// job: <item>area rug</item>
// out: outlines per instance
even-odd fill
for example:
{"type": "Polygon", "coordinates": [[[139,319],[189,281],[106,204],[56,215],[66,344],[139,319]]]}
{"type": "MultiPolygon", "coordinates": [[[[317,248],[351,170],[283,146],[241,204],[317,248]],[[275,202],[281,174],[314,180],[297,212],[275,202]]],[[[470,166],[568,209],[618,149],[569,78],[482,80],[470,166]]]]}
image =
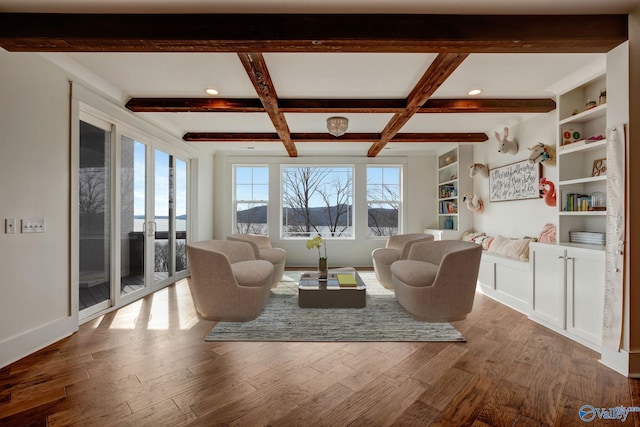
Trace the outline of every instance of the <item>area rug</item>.
{"type": "Polygon", "coordinates": [[[279,285],[271,291],[270,299],[258,318],[248,322],[218,322],[207,336],[205,341],[311,341],[364,342],[383,341],[402,342],[415,341],[419,342],[440,341],[466,341],[460,332],[448,323],[427,323],[413,320],[400,305],[392,292],[381,286],[376,279],[373,272],[358,272],[367,286],[366,308],[343,309],[331,309],[302,308],[298,307],[297,286],[301,272],[287,271],[279,285]]]}

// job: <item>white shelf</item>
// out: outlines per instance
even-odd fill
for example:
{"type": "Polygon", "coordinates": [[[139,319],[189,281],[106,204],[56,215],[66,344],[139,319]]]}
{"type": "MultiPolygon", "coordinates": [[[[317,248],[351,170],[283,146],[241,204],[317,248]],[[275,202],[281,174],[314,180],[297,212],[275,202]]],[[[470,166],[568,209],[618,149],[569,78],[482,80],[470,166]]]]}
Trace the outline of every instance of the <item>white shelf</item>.
{"type": "Polygon", "coordinates": [[[589,244],[585,244],[569,242],[561,241],[562,242],[558,242],[558,245],[576,248],[583,249],[591,250],[600,252],[604,252],[606,249],[606,247],[601,245],[589,244]]]}
{"type": "Polygon", "coordinates": [[[446,181],[442,182],[441,181],[438,185],[442,186],[442,185],[455,183],[459,182],[458,181],[457,177],[456,179],[446,181]]]}
{"type": "Polygon", "coordinates": [[[438,171],[447,170],[445,169],[451,168],[457,166],[458,161],[457,163],[457,161],[443,166],[438,169],[438,171]]]}
{"type": "Polygon", "coordinates": [[[606,115],[606,104],[602,104],[588,110],[584,111],[572,116],[566,118],[559,121],[560,126],[567,124],[574,123],[585,123],[604,116],[606,115]]]}
{"type": "Polygon", "coordinates": [[[437,200],[439,201],[457,201],[458,197],[456,196],[451,196],[453,197],[441,198],[437,200]]]}
{"type": "Polygon", "coordinates": [[[581,178],[569,180],[561,181],[559,182],[559,186],[563,186],[579,184],[593,183],[595,182],[606,181],[607,177],[606,175],[599,175],[601,176],[597,176],[581,178]]]}
{"type": "Polygon", "coordinates": [[[561,211],[558,213],[562,216],[606,216],[607,213],[606,210],[602,210],[604,211],[561,211]]]}
{"type": "Polygon", "coordinates": [[[443,217],[448,216],[456,216],[459,214],[457,213],[441,213],[437,215],[443,217]]]}
{"type": "Polygon", "coordinates": [[[579,152],[583,152],[600,149],[602,147],[606,145],[607,141],[606,139],[602,140],[589,143],[582,144],[580,141],[560,147],[560,149],[556,151],[558,155],[562,155],[574,153],[579,152]]]}

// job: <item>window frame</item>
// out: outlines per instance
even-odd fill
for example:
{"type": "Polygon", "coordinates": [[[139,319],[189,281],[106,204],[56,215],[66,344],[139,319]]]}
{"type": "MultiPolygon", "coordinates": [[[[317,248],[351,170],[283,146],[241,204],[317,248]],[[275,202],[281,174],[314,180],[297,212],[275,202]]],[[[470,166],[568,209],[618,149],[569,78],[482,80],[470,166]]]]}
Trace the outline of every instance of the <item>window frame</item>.
{"type": "MultiPolygon", "coordinates": [[[[284,194],[284,170],[288,168],[311,168],[334,169],[344,169],[349,171],[351,183],[350,184],[349,199],[350,197],[349,223],[351,230],[350,235],[346,236],[331,236],[324,234],[321,236],[326,240],[337,240],[341,241],[350,240],[355,240],[356,236],[356,219],[357,217],[356,212],[357,208],[355,205],[356,196],[355,192],[357,187],[355,182],[357,173],[356,165],[351,163],[346,164],[342,163],[335,164],[322,162],[315,164],[306,164],[280,163],[280,168],[279,172],[280,184],[279,188],[280,190],[280,219],[278,227],[279,229],[279,238],[282,240],[306,240],[310,236],[287,236],[284,230],[284,203],[285,199],[284,194]]],[[[309,232],[313,235],[314,232],[309,232]]]]}
{"type": "Polygon", "coordinates": [[[265,228],[261,234],[262,235],[269,236],[270,231],[269,222],[269,200],[270,178],[270,164],[238,163],[232,165],[232,181],[233,185],[232,196],[232,210],[231,233],[240,233],[237,227],[237,222],[238,204],[241,203],[258,205],[262,205],[266,206],[266,219],[265,228]],[[267,185],[267,200],[253,200],[240,200],[237,196],[237,186],[239,185],[237,181],[237,168],[249,168],[253,169],[262,168],[266,169],[267,181],[266,183],[255,184],[253,170],[251,179],[252,193],[253,195],[253,186],[258,185],[267,185]]]}
{"type": "MultiPolygon", "coordinates": [[[[403,233],[403,209],[404,187],[403,183],[404,171],[404,164],[365,164],[365,171],[366,182],[365,187],[365,193],[367,212],[367,222],[366,226],[368,239],[386,239],[391,235],[372,235],[369,231],[369,210],[371,204],[379,204],[379,205],[397,202],[398,210],[397,219],[398,223],[396,233],[396,235],[403,233]],[[398,170],[398,200],[380,199],[369,199],[369,170],[371,169],[377,168],[378,169],[393,168],[398,170]]],[[[384,187],[384,173],[381,184],[372,184],[384,187]]]]}

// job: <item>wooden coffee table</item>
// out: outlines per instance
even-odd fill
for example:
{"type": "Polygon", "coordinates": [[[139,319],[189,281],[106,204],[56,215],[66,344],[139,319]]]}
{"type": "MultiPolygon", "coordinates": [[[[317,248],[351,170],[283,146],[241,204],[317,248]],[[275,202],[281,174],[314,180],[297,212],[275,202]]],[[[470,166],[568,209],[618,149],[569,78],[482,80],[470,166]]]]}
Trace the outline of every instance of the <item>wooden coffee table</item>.
{"type": "Polygon", "coordinates": [[[298,287],[299,291],[298,296],[298,302],[300,307],[307,308],[362,308],[366,306],[366,288],[365,284],[354,268],[330,269],[327,280],[320,280],[318,272],[308,272],[302,274],[298,287]],[[338,282],[337,274],[351,274],[355,279],[356,283],[356,287],[341,287],[338,282]]]}

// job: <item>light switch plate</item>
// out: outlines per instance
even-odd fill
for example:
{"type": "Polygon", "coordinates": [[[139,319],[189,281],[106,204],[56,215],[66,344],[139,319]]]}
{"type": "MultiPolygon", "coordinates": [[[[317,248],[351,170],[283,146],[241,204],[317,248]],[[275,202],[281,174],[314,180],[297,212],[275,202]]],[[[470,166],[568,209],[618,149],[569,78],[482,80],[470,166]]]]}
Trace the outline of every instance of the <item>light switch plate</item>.
{"type": "Polygon", "coordinates": [[[6,218],[5,221],[5,233],[8,234],[15,234],[16,232],[16,219],[14,218],[6,218]]]}
{"type": "Polygon", "coordinates": [[[21,233],[41,233],[45,232],[45,223],[44,219],[22,219],[22,224],[21,233]]]}

